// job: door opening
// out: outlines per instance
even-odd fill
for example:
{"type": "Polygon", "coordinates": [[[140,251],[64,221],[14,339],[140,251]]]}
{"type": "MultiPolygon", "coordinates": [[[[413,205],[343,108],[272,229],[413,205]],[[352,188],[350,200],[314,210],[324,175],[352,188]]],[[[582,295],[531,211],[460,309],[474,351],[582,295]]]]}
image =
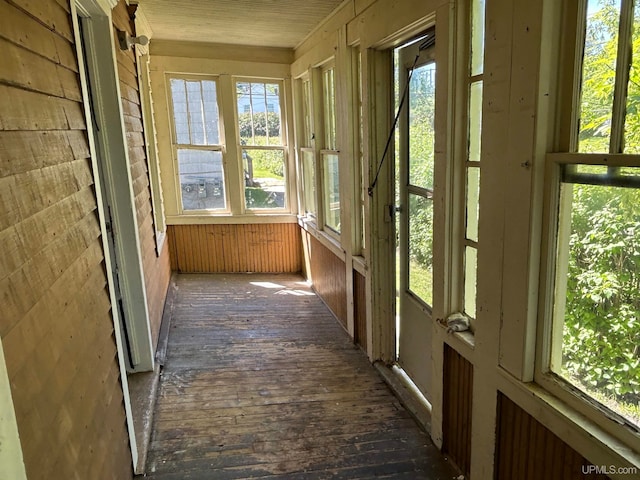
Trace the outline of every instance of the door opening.
{"type": "Polygon", "coordinates": [[[435,159],[435,109],[436,87],[435,33],[434,27],[420,38],[395,50],[394,63],[397,105],[400,113],[396,137],[396,224],[396,361],[426,398],[430,401],[431,367],[431,329],[433,298],[434,181],[435,159]]]}

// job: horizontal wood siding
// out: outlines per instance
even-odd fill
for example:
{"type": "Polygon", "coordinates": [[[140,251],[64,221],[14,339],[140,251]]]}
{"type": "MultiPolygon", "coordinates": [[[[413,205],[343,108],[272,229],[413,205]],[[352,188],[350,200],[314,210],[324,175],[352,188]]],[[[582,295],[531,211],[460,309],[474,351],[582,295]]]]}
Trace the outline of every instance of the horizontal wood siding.
{"type": "MultiPolygon", "coordinates": [[[[155,347],[157,344],[162,315],[171,272],[168,247],[163,248],[158,256],[156,248],[154,217],[152,206],[148,162],[143,129],[138,77],[137,73],[136,58],[132,50],[122,51],[117,44],[115,48],[120,82],[122,108],[127,139],[131,173],[136,210],[139,236],[152,338],[155,347]]],[[[114,27],[135,36],[126,3],[122,0],[113,10],[114,27]]]]}
{"type": "Polygon", "coordinates": [[[250,272],[273,273],[294,273],[302,270],[302,252],[299,229],[296,224],[232,224],[230,225],[169,225],[167,231],[171,255],[171,266],[173,270],[183,273],[235,273],[250,272]]]}
{"type": "Polygon", "coordinates": [[[367,347],[367,335],[366,312],[366,286],[365,277],[355,270],[353,271],[354,307],[354,342],[366,351],[367,347]]]}
{"type": "Polygon", "coordinates": [[[346,329],[347,326],[347,303],[346,280],[346,268],[345,263],[313,236],[305,232],[310,250],[309,252],[310,266],[311,270],[310,275],[314,290],[315,290],[346,329]]]}
{"type": "Polygon", "coordinates": [[[448,454],[451,459],[468,477],[470,473],[471,453],[472,394],[473,386],[473,365],[449,345],[445,344],[444,353],[443,394],[443,453],[448,454]]]}
{"type": "Polygon", "coordinates": [[[549,480],[575,480],[579,479],[598,480],[604,480],[610,478],[603,474],[591,473],[587,475],[583,473],[582,467],[591,464],[579,454],[502,393],[498,391],[498,401],[495,476],[496,480],[510,480],[516,478],[520,480],[536,480],[542,478],[549,480]]]}
{"type": "Polygon", "coordinates": [[[0,46],[4,49],[0,67],[0,264],[0,329],[27,474],[30,480],[57,478],[72,479],[131,479],[131,460],[104,262],[91,164],[69,5],[63,1],[0,0],[0,46]]]}

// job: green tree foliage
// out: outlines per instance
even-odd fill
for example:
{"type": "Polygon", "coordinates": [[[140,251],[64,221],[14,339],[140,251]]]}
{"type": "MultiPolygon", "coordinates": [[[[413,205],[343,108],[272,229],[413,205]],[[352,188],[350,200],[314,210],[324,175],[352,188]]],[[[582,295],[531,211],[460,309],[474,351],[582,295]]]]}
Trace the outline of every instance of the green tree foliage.
{"type": "MultiPolygon", "coordinates": [[[[434,129],[435,107],[435,69],[432,65],[414,70],[410,86],[409,113],[409,183],[429,190],[433,190],[434,180],[434,146],[435,134],[434,129]]],[[[432,266],[433,210],[432,202],[423,200],[422,197],[410,196],[409,209],[411,218],[409,236],[409,255],[411,260],[424,269],[430,271],[432,266]]]]}
{"type": "MultiPolygon", "coordinates": [[[[565,188],[573,188],[572,215],[563,342],[563,358],[564,374],[600,399],[604,398],[618,405],[617,410],[629,417],[636,415],[640,398],[640,238],[640,193],[639,189],[576,184],[565,188]],[[635,405],[635,414],[629,409],[629,405],[635,405]]],[[[580,152],[609,152],[618,39],[619,0],[600,0],[588,20],[582,78],[579,142],[580,152]]],[[[627,94],[625,125],[625,153],[640,153],[640,6],[640,2],[636,1],[634,13],[632,63],[627,94]]]]}
{"type": "Polygon", "coordinates": [[[240,138],[248,144],[258,145],[258,143],[253,143],[256,141],[255,137],[266,137],[268,128],[269,137],[280,139],[280,117],[278,113],[272,112],[262,112],[252,113],[248,112],[238,114],[239,129],[240,133],[240,138]]]}
{"type": "Polygon", "coordinates": [[[564,188],[573,188],[573,202],[563,346],[563,363],[570,376],[578,380],[588,390],[596,390],[621,401],[637,404],[639,399],[640,383],[640,275],[640,192],[634,189],[583,185],[572,185],[564,188]]]}
{"type": "MultiPolygon", "coordinates": [[[[608,152],[612,120],[612,113],[618,46],[618,33],[620,14],[619,0],[599,0],[597,9],[588,19],[587,23],[582,80],[579,143],[581,152],[608,152]]],[[[631,54],[635,56],[632,60],[627,91],[627,99],[625,125],[625,153],[640,153],[640,57],[640,6],[640,2],[636,2],[635,7],[631,54]]]]}

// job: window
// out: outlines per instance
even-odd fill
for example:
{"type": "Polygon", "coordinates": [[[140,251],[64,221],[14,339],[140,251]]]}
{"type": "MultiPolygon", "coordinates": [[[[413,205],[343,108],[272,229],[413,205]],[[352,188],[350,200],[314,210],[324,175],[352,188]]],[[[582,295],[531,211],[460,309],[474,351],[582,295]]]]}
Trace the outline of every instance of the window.
{"type": "Polygon", "coordinates": [[[354,147],[354,151],[356,155],[356,165],[354,170],[356,173],[356,195],[355,224],[357,243],[356,248],[362,256],[366,249],[365,222],[365,200],[367,196],[367,186],[365,182],[365,163],[363,147],[364,130],[363,119],[362,75],[362,55],[359,49],[354,49],[353,63],[354,73],[353,78],[354,86],[353,91],[354,107],[356,122],[356,139],[354,147]]]}
{"type": "Polygon", "coordinates": [[[168,79],[172,120],[172,137],[174,160],[180,187],[178,214],[211,215],[277,214],[289,211],[288,167],[284,106],[283,80],[248,80],[222,75],[218,77],[202,76],[177,76],[171,75],[168,79]],[[218,105],[230,105],[236,103],[236,111],[226,111],[224,118],[218,105]]]}
{"type": "Polygon", "coordinates": [[[286,154],[280,110],[281,94],[281,85],[276,83],[236,81],[236,94],[238,113],[239,150],[242,158],[244,181],[244,200],[246,210],[265,210],[284,209],[286,205],[286,154]],[[248,105],[249,110],[245,111],[248,105]]]}
{"type": "Polygon", "coordinates": [[[586,409],[589,417],[614,434],[628,438],[628,430],[619,428],[619,423],[625,423],[637,432],[633,441],[637,444],[640,427],[640,287],[640,124],[638,113],[640,106],[640,1],[600,0],[584,0],[575,14],[580,38],[575,71],[571,72],[574,105],[565,106],[564,121],[568,138],[559,138],[566,152],[548,155],[551,182],[556,186],[548,205],[548,218],[552,231],[547,282],[552,282],[546,316],[548,324],[542,373],[538,378],[577,408],[586,409]],[[594,411],[608,411],[606,415],[593,415],[594,411]],[[617,417],[618,422],[611,422],[608,417],[617,417]]]}
{"type": "Polygon", "coordinates": [[[340,234],[340,202],[339,179],[339,154],[336,145],[335,83],[333,66],[325,68],[322,72],[322,108],[323,144],[320,151],[322,179],[322,204],[324,215],[324,226],[336,234],[340,234]]]}
{"type": "Polygon", "coordinates": [[[463,296],[462,307],[465,314],[472,319],[476,318],[477,263],[479,242],[478,235],[481,161],[482,102],[483,90],[484,52],[485,0],[471,0],[470,4],[469,29],[469,69],[467,79],[467,131],[466,154],[464,170],[464,223],[462,243],[463,247],[462,255],[463,265],[463,296]]]}
{"type": "Polygon", "coordinates": [[[225,180],[222,153],[223,145],[221,141],[219,128],[220,122],[217,97],[217,84],[215,80],[197,80],[178,78],[171,78],[170,85],[173,113],[174,139],[174,154],[177,161],[180,189],[181,207],[183,211],[202,210],[226,210],[225,189],[225,180]]]}
{"type": "Polygon", "coordinates": [[[311,83],[308,77],[301,79],[301,103],[300,107],[301,115],[301,133],[299,141],[300,145],[300,154],[303,194],[304,214],[310,218],[315,219],[317,215],[316,192],[316,155],[313,143],[314,137],[312,131],[313,120],[311,83]]]}

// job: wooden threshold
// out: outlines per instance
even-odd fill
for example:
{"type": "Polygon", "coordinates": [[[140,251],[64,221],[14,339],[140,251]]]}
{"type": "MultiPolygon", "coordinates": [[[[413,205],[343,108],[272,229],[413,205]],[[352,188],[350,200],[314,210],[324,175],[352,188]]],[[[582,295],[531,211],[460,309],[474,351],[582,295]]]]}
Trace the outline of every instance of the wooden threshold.
{"type": "Polygon", "coordinates": [[[166,356],[159,387],[145,478],[155,480],[189,480],[257,478],[265,479],[368,478],[419,479],[451,479],[457,476],[424,432],[391,392],[364,354],[352,341],[335,318],[300,276],[288,274],[178,274],[166,356]]]}

